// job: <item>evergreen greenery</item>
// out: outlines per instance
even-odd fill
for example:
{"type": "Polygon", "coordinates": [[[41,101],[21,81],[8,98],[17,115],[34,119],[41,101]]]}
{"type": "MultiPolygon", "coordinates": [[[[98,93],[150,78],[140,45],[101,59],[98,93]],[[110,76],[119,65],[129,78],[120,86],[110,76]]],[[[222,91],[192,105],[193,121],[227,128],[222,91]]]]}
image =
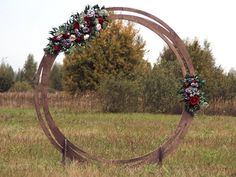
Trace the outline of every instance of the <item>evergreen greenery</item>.
{"type": "Polygon", "coordinates": [[[4,92],[9,90],[12,86],[14,83],[14,72],[11,66],[2,61],[0,65],[0,92],[4,92]]]}

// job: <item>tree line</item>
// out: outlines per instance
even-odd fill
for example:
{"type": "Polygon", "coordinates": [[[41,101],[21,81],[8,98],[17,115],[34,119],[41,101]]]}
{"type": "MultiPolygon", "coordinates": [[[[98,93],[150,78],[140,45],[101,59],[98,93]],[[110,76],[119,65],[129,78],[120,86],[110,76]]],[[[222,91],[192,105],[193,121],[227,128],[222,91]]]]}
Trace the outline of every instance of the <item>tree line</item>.
{"type": "MultiPolygon", "coordinates": [[[[110,111],[114,112],[123,111],[131,111],[166,112],[176,113],[180,111],[181,104],[177,95],[177,91],[180,86],[179,81],[182,77],[181,70],[175,55],[168,47],[164,47],[153,67],[145,58],[145,42],[142,38],[137,30],[132,23],[125,24],[119,21],[113,22],[96,38],[89,41],[86,45],[76,49],[70,54],[65,56],[62,64],[55,63],[49,77],[49,87],[51,91],[64,91],[72,94],[82,94],[86,92],[95,92],[100,95],[103,102],[104,111],[110,111]]],[[[236,98],[236,70],[232,69],[226,74],[221,67],[216,65],[209,41],[205,41],[202,46],[197,38],[191,41],[186,39],[185,44],[192,58],[193,64],[198,75],[207,81],[204,89],[209,101],[220,98],[226,100],[231,100],[236,98]]],[[[32,54],[29,54],[22,69],[14,72],[11,66],[3,62],[0,64],[0,92],[9,91],[27,91],[31,89],[33,77],[37,69],[37,65],[32,54]]]]}
{"type": "MultiPolygon", "coordinates": [[[[0,68],[0,92],[5,92],[9,91],[16,92],[27,92],[32,90],[33,86],[33,82],[34,76],[37,70],[37,63],[34,58],[33,54],[29,54],[24,64],[23,68],[20,68],[16,71],[14,71],[12,67],[8,64],[3,61],[1,61],[0,68]]],[[[52,90],[58,91],[62,91],[62,65],[60,64],[55,63],[52,69],[50,76],[50,81],[49,88],[52,90]]]]}

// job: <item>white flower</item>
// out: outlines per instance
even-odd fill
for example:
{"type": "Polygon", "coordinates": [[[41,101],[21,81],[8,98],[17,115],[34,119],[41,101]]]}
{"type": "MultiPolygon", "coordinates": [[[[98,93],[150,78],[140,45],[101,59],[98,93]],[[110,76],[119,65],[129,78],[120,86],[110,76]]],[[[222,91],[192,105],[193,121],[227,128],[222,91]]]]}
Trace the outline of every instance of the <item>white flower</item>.
{"type": "Polygon", "coordinates": [[[95,16],[95,12],[94,9],[89,9],[87,12],[87,16],[90,17],[94,17],[95,16]]]}
{"type": "Polygon", "coordinates": [[[198,87],[198,83],[193,83],[192,81],[191,86],[196,87],[198,87]]]}
{"type": "Polygon", "coordinates": [[[189,87],[185,89],[185,92],[188,93],[192,93],[192,87],[189,87]]]}
{"type": "Polygon", "coordinates": [[[97,24],[96,27],[96,28],[99,32],[101,29],[101,24],[97,24]]]}
{"type": "Polygon", "coordinates": [[[85,35],[84,36],[84,40],[87,40],[89,37],[89,35],[87,34],[85,35]]]}
{"type": "Polygon", "coordinates": [[[87,33],[91,30],[87,27],[84,27],[83,30],[84,33],[87,33]]]}
{"type": "Polygon", "coordinates": [[[69,37],[70,41],[75,41],[76,40],[76,36],[74,35],[70,35],[70,39],[69,37]]]}

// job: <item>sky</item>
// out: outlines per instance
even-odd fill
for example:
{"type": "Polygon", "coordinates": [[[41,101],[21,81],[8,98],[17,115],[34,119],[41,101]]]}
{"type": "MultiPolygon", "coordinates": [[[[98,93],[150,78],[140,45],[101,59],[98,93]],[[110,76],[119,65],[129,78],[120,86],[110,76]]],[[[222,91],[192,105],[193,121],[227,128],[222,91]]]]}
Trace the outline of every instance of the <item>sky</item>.
{"type": "MultiPolygon", "coordinates": [[[[0,32],[1,36],[0,49],[0,59],[9,64],[16,70],[22,67],[29,53],[34,55],[35,60],[39,63],[44,53],[43,49],[48,43],[49,32],[52,27],[57,27],[67,21],[72,14],[83,11],[86,5],[93,5],[97,4],[101,6],[110,7],[119,6],[136,8],[151,13],[164,21],[183,39],[193,40],[198,37],[202,44],[204,40],[210,41],[212,51],[217,65],[222,67],[226,73],[233,67],[236,69],[235,43],[236,39],[236,25],[235,21],[236,13],[235,7],[236,2],[232,0],[161,0],[163,1],[155,0],[150,1],[144,0],[121,0],[117,1],[113,0],[20,0],[0,0],[0,32]]],[[[155,63],[161,51],[166,44],[155,34],[146,28],[139,25],[136,28],[140,30],[140,34],[146,42],[146,48],[147,52],[145,57],[150,63],[155,63]]],[[[56,62],[62,62],[63,54],[60,54],[56,62]]]]}

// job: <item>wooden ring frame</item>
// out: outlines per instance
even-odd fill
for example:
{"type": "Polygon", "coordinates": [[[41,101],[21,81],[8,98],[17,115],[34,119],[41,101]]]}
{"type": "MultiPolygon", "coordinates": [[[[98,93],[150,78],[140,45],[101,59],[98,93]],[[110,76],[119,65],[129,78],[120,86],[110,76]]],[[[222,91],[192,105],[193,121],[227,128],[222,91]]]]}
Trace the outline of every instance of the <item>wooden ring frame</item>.
{"type": "MultiPolygon", "coordinates": [[[[124,160],[109,160],[92,155],[88,153],[74,145],[71,141],[67,139],[57,126],[49,110],[48,100],[47,96],[48,92],[48,82],[50,71],[55,60],[58,55],[52,55],[45,53],[42,59],[35,77],[34,88],[34,99],[35,107],[38,119],[41,126],[45,134],[53,146],[59,151],[66,157],[72,160],[76,160],[80,163],[84,163],[93,161],[97,161],[102,163],[111,164],[125,164],[133,166],[144,164],[161,163],[163,159],[176,149],[186,134],[189,127],[192,121],[192,115],[183,110],[182,115],[180,121],[172,135],[159,147],[153,151],[142,156],[130,159],[124,160]]],[[[137,9],[120,7],[111,7],[105,9],[112,12],[117,11],[123,11],[135,13],[144,16],[143,17],[132,15],[120,14],[116,14],[112,13],[109,17],[111,20],[120,19],[131,21],[142,25],[148,28],[154,32],[161,37],[175,54],[179,62],[182,71],[183,77],[188,73],[191,75],[195,74],[191,59],[187,50],[183,42],[180,38],[168,25],[158,18],[146,12],[137,9]]]]}

